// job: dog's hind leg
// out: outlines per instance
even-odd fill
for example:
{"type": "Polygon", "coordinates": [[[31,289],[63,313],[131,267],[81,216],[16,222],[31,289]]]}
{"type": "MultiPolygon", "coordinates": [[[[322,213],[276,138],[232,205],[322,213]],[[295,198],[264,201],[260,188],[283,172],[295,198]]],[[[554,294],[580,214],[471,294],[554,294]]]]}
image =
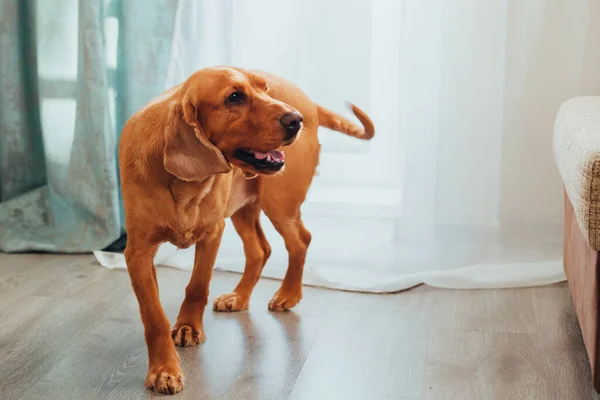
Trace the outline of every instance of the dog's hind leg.
{"type": "Polygon", "coordinates": [[[271,253],[271,248],[265,236],[260,223],[260,209],[257,203],[253,203],[245,206],[232,215],[231,219],[237,232],[242,239],[246,258],[245,268],[241,279],[234,291],[230,293],[223,294],[215,299],[213,307],[214,311],[238,311],[248,309],[250,297],[264,267],[271,253]]]}
{"type": "Polygon", "coordinates": [[[305,227],[301,219],[299,207],[293,212],[289,213],[284,212],[287,207],[280,208],[272,207],[264,210],[276,229],[284,239],[289,258],[287,271],[280,287],[269,303],[269,310],[274,311],[284,311],[290,309],[299,303],[302,297],[302,278],[305,261],[308,248],[311,241],[311,234],[305,227]]]}

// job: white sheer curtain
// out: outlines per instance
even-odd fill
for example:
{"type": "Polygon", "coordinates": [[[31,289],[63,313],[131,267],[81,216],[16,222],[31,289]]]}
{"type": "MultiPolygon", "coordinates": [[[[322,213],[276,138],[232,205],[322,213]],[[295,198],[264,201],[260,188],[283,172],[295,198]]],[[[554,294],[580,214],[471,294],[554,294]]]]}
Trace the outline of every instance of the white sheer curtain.
{"type": "MultiPolygon", "coordinates": [[[[509,287],[544,284],[564,280],[562,269],[562,185],[553,164],[551,147],[554,117],[561,102],[576,95],[600,94],[600,2],[593,0],[492,0],[394,0],[212,1],[180,0],[167,87],[179,83],[196,69],[215,64],[230,64],[273,71],[296,82],[317,102],[346,115],[345,101],[353,101],[371,114],[376,126],[376,138],[367,144],[321,128],[322,162],[303,211],[306,226],[314,234],[305,269],[305,283],[345,289],[381,292],[400,290],[421,283],[456,288],[509,287]]],[[[240,271],[244,266],[241,242],[231,226],[227,228],[216,268],[240,271]]],[[[288,260],[282,240],[266,220],[266,232],[274,250],[263,276],[282,277],[288,260]]],[[[158,263],[191,269],[193,251],[177,251],[166,245],[156,259],[158,263]]],[[[122,265],[122,260],[103,258],[105,265],[122,265]]]]}

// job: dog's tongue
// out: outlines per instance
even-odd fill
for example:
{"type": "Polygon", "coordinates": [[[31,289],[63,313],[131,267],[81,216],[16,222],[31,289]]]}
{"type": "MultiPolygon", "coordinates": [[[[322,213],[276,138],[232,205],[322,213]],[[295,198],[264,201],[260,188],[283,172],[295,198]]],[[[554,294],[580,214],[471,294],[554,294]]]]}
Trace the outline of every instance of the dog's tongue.
{"type": "Polygon", "coordinates": [[[283,162],[285,158],[285,156],[283,152],[278,150],[273,150],[268,152],[264,152],[254,151],[254,154],[255,158],[260,159],[265,159],[269,154],[271,157],[271,159],[277,162],[283,162]]]}

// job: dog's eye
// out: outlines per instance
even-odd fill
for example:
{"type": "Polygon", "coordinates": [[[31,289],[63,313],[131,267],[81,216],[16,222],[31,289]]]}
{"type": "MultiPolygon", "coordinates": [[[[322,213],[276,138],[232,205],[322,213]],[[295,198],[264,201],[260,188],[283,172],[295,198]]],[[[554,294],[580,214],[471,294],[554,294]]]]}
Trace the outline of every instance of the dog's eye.
{"type": "Polygon", "coordinates": [[[236,104],[241,103],[246,100],[244,99],[246,98],[244,93],[237,91],[228,96],[226,100],[226,104],[236,104]]]}

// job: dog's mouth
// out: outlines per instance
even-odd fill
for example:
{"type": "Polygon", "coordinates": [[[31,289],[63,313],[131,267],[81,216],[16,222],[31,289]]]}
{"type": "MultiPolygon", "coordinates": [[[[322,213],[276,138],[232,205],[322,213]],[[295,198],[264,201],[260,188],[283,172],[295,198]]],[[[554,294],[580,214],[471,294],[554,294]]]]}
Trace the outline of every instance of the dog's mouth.
{"type": "Polygon", "coordinates": [[[235,157],[244,162],[253,166],[256,171],[280,171],[284,165],[285,156],[283,152],[279,150],[274,150],[263,152],[250,149],[237,149],[234,153],[235,157]]]}

